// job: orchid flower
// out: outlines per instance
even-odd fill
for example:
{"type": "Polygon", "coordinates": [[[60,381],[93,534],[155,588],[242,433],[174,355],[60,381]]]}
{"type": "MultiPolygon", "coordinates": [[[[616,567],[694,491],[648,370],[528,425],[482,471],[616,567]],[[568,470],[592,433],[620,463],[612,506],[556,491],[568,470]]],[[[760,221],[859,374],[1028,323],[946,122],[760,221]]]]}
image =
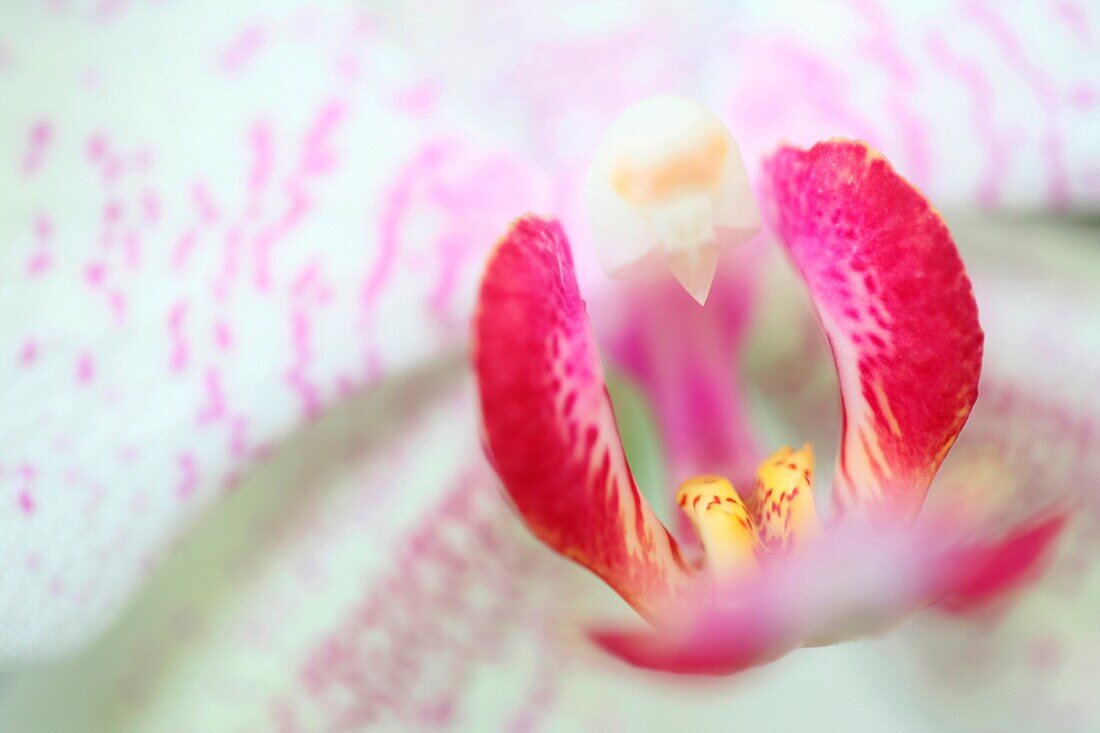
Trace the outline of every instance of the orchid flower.
{"type": "MultiPolygon", "coordinates": [[[[1095,729],[1097,504],[1089,492],[1097,454],[1096,232],[1073,218],[1096,211],[1099,115],[1094,10],[1078,2],[1024,3],[785,0],[772,3],[589,2],[234,2],[196,12],[190,3],[48,1],[0,4],[0,150],[0,433],[0,731],[74,731],[599,730],[726,730],[732,720],[766,729],[925,733],[937,718],[949,728],[1095,729]],[[941,207],[972,282],[986,336],[978,400],[915,520],[855,523],[876,512],[850,505],[842,522],[826,500],[841,420],[835,371],[797,268],[782,260],[770,195],[760,196],[769,232],[746,242],[756,205],[728,211],[704,308],[671,278],[618,282],[599,276],[597,256],[650,254],[659,266],[676,254],[655,239],[598,238],[600,221],[585,222],[586,174],[613,119],[640,99],[672,93],[700,99],[733,131],[751,189],[767,194],[760,163],[784,139],[805,147],[833,135],[865,139],[941,207]],[[481,269],[507,222],[524,210],[551,212],[571,238],[579,291],[588,301],[632,475],[682,551],[689,590],[652,614],[654,637],[603,581],[541,546],[509,507],[479,444],[477,392],[467,356],[481,269]],[[1000,584],[970,583],[876,641],[802,650],[751,674],[715,681],[636,674],[591,644],[591,637],[645,667],[685,658],[695,626],[795,596],[756,628],[778,632],[758,662],[803,643],[861,633],[919,606],[912,586],[865,575],[864,588],[818,566],[873,573],[854,550],[872,547],[929,577],[927,599],[943,592],[935,558],[1000,548],[1067,515],[1059,536],[1000,584]],[[717,584],[691,519],[673,502],[679,480],[714,472],[751,494],[757,466],[778,446],[814,445],[820,534],[717,584]],[[791,620],[792,607],[825,598],[838,610],[791,620]],[[626,632],[603,612],[630,616],[626,632]]],[[[700,297],[714,251],[678,271],[700,297]]]]}
{"type": "MultiPolygon", "coordinates": [[[[950,599],[985,600],[1018,581],[1059,533],[1064,517],[1037,518],[997,539],[974,535],[949,545],[944,516],[936,524],[914,524],[936,472],[963,427],[977,396],[983,337],[969,280],[946,226],[932,206],[879,155],[862,143],[831,139],[807,150],[783,148],[767,162],[764,180],[773,229],[806,282],[831,347],[844,407],[843,433],[833,490],[838,519],[824,527],[815,506],[813,448],[783,447],[760,460],[753,483],[738,489],[722,474],[683,477],[675,501],[690,519],[703,552],[694,560],[661,522],[636,484],[623,451],[597,348],[574,275],[571,248],[560,225],[531,216],[520,219],[492,253],[481,286],[475,323],[474,365],[478,378],[486,451],[519,515],[542,542],[597,574],[657,628],[654,633],[597,632],[597,643],[635,664],[672,671],[725,673],[760,664],[802,645],[817,645],[884,628],[919,608],[950,599]]],[[[715,149],[701,133],[684,144],[704,150],[662,152],[659,162],[630,169],[641,182],[615,182],[626,193],[660,178],[666,199],[697,183],[697,170],[721,166],[726,148],[715,149]]],[[[712,334],[696,332],[686,338],[704,343],[712,334]]],[[[698,436],[720,427],[703,424],[694,428],[698,436]]],[[[701,300],[690,279],[684,287],[701,300]]],[[[953,520],[965,520],[962,505],[953,520]]],[[[690,328],[690,321],[666,326],[690,328]]]]}

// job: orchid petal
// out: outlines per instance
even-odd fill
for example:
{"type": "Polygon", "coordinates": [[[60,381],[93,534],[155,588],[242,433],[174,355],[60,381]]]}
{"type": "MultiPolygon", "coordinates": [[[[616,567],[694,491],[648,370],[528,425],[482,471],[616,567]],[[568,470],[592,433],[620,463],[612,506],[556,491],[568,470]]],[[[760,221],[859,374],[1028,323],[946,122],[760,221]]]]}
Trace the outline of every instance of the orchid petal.
{"type": "Polygon", "coordinates": [[[927,200],[864,143],[831,139],[806,151],[784,147],[766,165],[766,188],[771,199],[772,226],[807,283],[831,347],[844,402],[844,430],[833,495],[839,509],[859,509],[879,518],[912,517],[920,507],[936,471],[961,429],[976,398],[982,351],[982,333],[969,280],[946,226],[927,200]]]}
{"type": "Polygon", "coordinates": [[[767,571],[716,591],[714,600],[696,605],[693,613],[682,618],[679,626],[654,630],[600,629],[591,634],[598,646],[631,664],[642,668],[688,674],[729,675],[772,661],[801,646],[827,644],[885,630],[935,597],[935,574],[939,569],[920,549],[923,539],[910,532],[887,533],[861,525],[842,525],[816,542],[812,552],[796,553],[770,565],[767,571]]]}
{"type": "Polygon", "coordinates": [[[1069,518],[1067,514],[1055,514],[1037,521],[1032,521],[1013,528],[998,541],[958,550],[947,562],[956,569],[957,577],[948,593],[939,603],[939,607],[952,612],[963,613],[987,607],[1023,586],[1040,574],[1054,544],[1061,537],[1069,518]]]}
{"type": "Polygon", "coordinates": [[[753,319],[758,267],[763,251],[752,242],[730,254],[719,269],[715,285],[705,308],[700,308],[672,281],[633,283],[618,300],[601,299],[596,323],[599,334],[607,334],[609,356],[616,367],[630,376],[643,388],[655,411],[669,463],[669,487],[697,474],[718,474],[730,477],[735,486],[749,486],[761,452],[737,371],[747,331],[753,319]]]}
{"type": "Polygon", "coordinates": [[[767,572],[729,584],[715,592],[714,600],[701,603],[677,625],[642,631],[612,628],[596,630],[590,635],[597,645],[635,667],[687,674],[730,675],[772,661],[800,647],[827,645],[887,631],[910,615],[938,601],[985,601],[1031,570],[1064,525],[1057,516],[1024,529],[995,543],[961,541],[943,524],[884,528],[854,523],[839,524],[815,543],[811,551],[794,553],[770,565],[767,572]]]}
{"type": "Polygon", "coordinates": [[[171,3],[132,12],[126,3],[105,3],[121,14],[103,23],[91,7],[40,5],[2,14],[9,32],[0,46],[0,79],[5,95],[5,148],[14,164],[0,168],[0,212],[0,367],[5,387],[0,397],[0,549],[7,563],[0,577],[0,669],[69,653],[104,628],[194,521],[223,498],[286,437],[333,406],[384,378],[461,349],[481,257],[502,217],[544,201],[542,180],[522,158],[424,128],[391,101],[393,78],[349,85],[329,60],[363,64],[374,11],[356,6],[263,8],[262,13],[229,5],[217,13],[194,13],[171,3]],[[319,35],[301,43],[294,29],[308,25],[319,35]],[[58,52],[61,48],[86,49],[77,57],[58,52]],[[320,41],[341,38],[341,50],[320,41]]]}
{"type": "Polygon", "coordinates": [[[584,305],[577,290],[570,248],[559,225],[530,216],[518,220],[490,258],[482,283],[474,325],[475,337],[474,362],[479,386],[486,451],[513,503],[535,535],[551,547],[594,571],[641,612],[652,617],[689,575],[676,544],[638,489],[627,464],[603,376],[603,372],[584,305]]]}

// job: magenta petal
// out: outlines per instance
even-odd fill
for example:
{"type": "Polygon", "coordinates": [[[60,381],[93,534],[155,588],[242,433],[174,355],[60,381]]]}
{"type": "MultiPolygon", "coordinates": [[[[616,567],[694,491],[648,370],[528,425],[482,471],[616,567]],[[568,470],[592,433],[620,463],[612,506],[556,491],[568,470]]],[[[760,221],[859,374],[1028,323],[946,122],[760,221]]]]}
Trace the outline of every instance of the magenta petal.
{"type": "Polygon", "coordinates": [[[808,151],[783,147],[766,165],[765,193],[770,197],[770,223],[806,282],[830,343],[840,382],[844,411],[844,430],[833,498],[841,509],[858,506],[878,518],[912,517],[919,510],[935,472],[967,419],[976,397],[982,358],[983,336],[969,279],[943,220],[921,193],[894,171],[888,162],[862,142],[835,139],[819,143],[808,151]]]}
{"type": "Polygon", "coordinates": [[[956,613],[967,613],[985,608],[997,602],[1041,575],[1054,545],[1065,529],[1069,516],[1063,512],[1021,524],[1008,531],[1001,539],[956,550],[944,557],[946,595],[937,606],[943,610],[956,613]]]}
{"type": "Polygon", "coordinates": [[[559,224],[529,216],[518,220],[490,258],[482,282],[474,324],[474,363],[479,388],[485,449],[512,502],[532,532],[549,546],[595,572],[643,614],[653,618],[690,574],[674,541],[641,494],[628,467],[604,380],[603,371],[583,300],[578,291],[569,244],[559,224]]]}

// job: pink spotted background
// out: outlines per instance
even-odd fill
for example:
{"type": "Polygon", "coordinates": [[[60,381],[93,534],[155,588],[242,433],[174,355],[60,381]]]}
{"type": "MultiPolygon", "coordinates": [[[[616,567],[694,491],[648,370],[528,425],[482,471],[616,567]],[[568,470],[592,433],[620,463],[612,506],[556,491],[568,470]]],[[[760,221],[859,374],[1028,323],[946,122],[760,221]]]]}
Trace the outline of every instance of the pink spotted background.
{"type": "MultiPolygon", "coordinates": [[[[805,144],[834,135],[866,138],[949,214],[1065,221],[1095,216],[1100,203],[1100,7],[1086,0],[679,2],[187,2],[183,0],[11,0],[0,12],[0,731],[670,730],[677,723],[726,730],[737,720],[784,730],[929,730],[912,696],[870,688],[855,657],[811,655],[747,684],[693,689],[627,676],[574,639],[577,597],[604,599],[595,583],[528,540],[504,505],[481,458],[464,361],[468,319],[482,259],[510,220],[527,210],[560,217],[572,234],[586,292],[613,292],[592,265],[580,188],[588,158],[617,112],[653,92],[678,92],[707,103],[730,125],[753,175],[762,156],[783,141],[805,144]],[[806,706],[775,709],[792,689],[809,689],[806,706]]],[[[1071,265],[1083,331],[1097,305],[1080,268],[1071,265]]],[[[1031,281],[987,288],[1017,308],[1031,281]]],[[[1083,453],[1098,440],[1092,427],[1081,427],[1083,453]]],[[[1025,303],[1015,325],[1040,312],[1025,303]]]]}

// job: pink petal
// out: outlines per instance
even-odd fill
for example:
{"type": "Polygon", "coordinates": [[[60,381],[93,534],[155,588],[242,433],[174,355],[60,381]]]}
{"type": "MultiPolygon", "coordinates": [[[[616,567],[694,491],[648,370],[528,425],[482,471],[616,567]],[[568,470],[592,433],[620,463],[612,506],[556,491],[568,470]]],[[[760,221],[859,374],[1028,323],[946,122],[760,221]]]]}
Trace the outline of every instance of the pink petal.
{"type": "Polygon", "coordinates": [[[474,325],[475,343],[474,361],[480,393],[486,451],[515,506],[533,532],[554,549],[594,571],[642,613],[650,615],[688,575],[676,544],[639,492],[625,458],[588,318],[577,288],[570,249],[560,225],[530,216],[518,220],[490,259],[482,283],[474,325]]]}
{"type": "Polygon", "coordinates": [[[766,165],[767,191],[771,199],[771,224],[807,283],[831,347],[840,382],[844,409],[844,430],[834,498],[841,509],[858,506],[879,519],[913,515],[919,510],[934,474],[964,424],[977,395],[983,340],[969,279],[943,221],[926,199],[865,143],[835,139],[815,145],[810,151],[783,147],[766,165]]]}
{"type": "Polygon", "coordinates": [[[949,612],[964,613],[988,607],[1041,575],[1054,544],[1062,535],[1069,517],[1064,513],[1058,513],[1047,517],[1021,524],[1013,528],[997,541],[962,549],[948,557],[946,563],[948,572],[955,567],[949,592],[937,606],[949,612]]]}
{"type": "Polygon", "coordinates": [[[920,551],[925,538],[914,531],[888,533],[852,523],[836,527],[818,544],[773,565],[757,576],[721,589],[713,598],[698,604],[679,626],[643,630],[601,629],[591,634],[597,645],[635,667],[686,674],[727,675],[773,661],[801,646],[828,644],[886,630],[912,612],[934,600],[939,566],[920,551]]]}
{"type": "Polygon", "coordinates": [[[741,351],[751,320],[760,249],[742,249],[732,253],[717,275],[706,308],[701,307],[673,280],[637,283],[618,307],[618,322],[607,330],[616,335],[609,346],[615,364],[641,385],[653,405],[669,455],[670,487],[695,474],[720,474],[730,477],[737,488],[751,485],[754,468],[761,455],[736,374],[741,351]]]}

